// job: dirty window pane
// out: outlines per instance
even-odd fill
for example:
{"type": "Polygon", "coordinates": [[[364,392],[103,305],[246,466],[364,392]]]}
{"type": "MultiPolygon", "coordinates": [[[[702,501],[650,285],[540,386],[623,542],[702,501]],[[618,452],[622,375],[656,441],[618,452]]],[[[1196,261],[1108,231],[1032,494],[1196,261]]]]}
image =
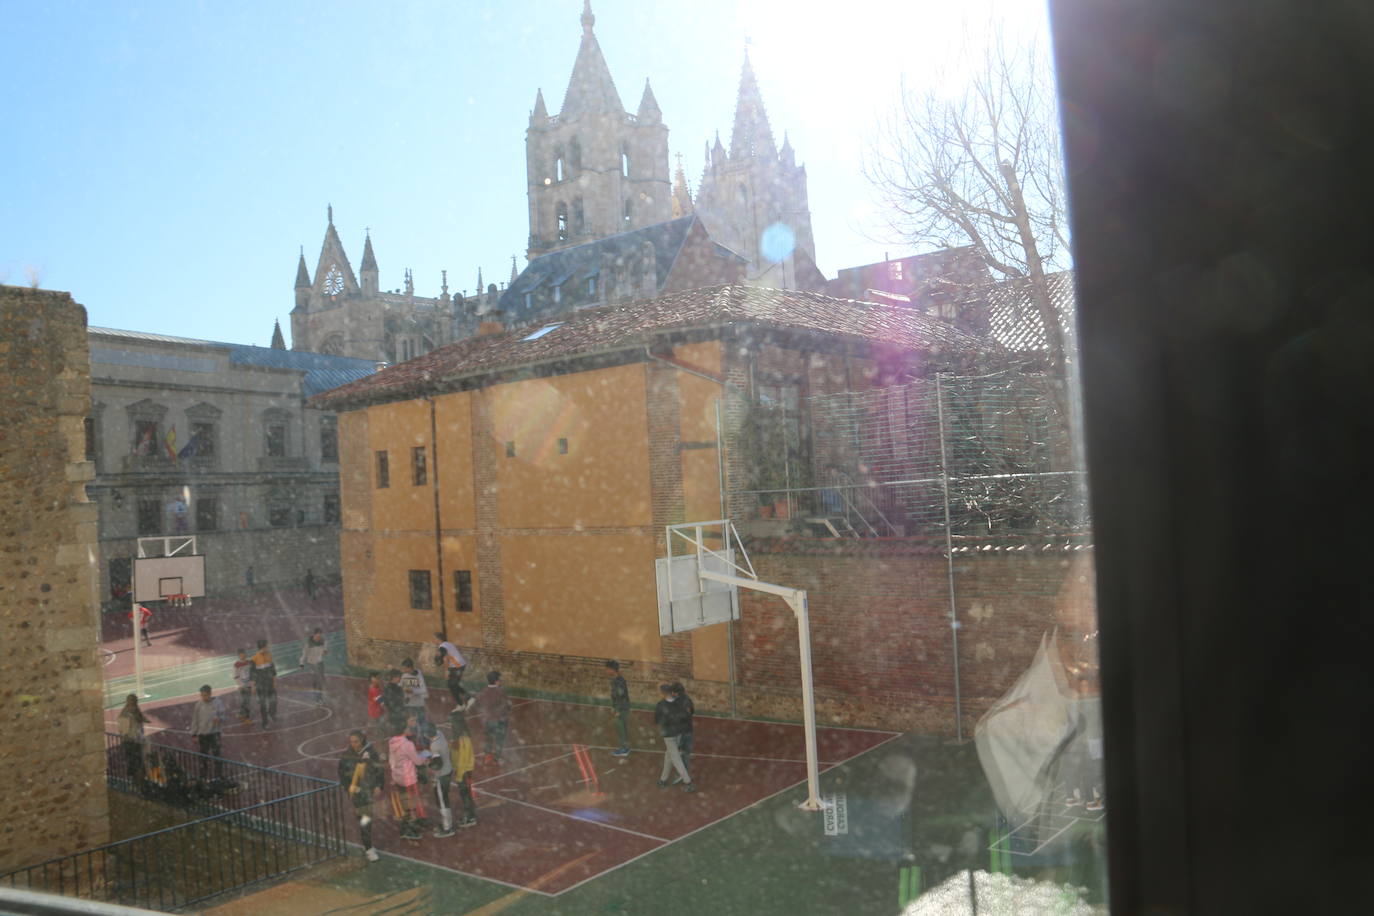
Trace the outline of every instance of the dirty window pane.
{"type": "MultiPolygon", "coordinates": [[[[298,12],[223,6],[19,10],[0,70],[0,94],[39,133],[13,151],[20,182],[92,202],[107,252],[71,229],[70,208],[23,196],[36,254],[1,220],[0,248],[55,265],[88,317],[63,312],[75,335],[34,354],[60,392],[44,453],[100,456],[59,556],[89,558],[91,574],[53,605],[89,610],[52,631],[100,635],[97,654],[57,637],[87,680],[63,685],[62,737],[64,775],[95,787],[61,837],[15,822],[34,848],[0,851],[0,875],[56,857],[62,866],[35,879],[101,873],[73,895],[189,912],[233,899],[271,913],[272,883],[293,914],[371,907],[447,912],[894,912],[1009,894],[1079,912],[1105,909],[1105,808],[1091,522],[1076,427],[1075,297],[1052,87],[1042,12],[861,4],[819,12],[774,2],[668,6],[521,0],[486,10],[418,4],[297,23],[298,12]],[[100,860],[63,857],[130,839],[100,860]],[[75,64],[53,71],[54,35],[75,64]],[[44,136],[57,110],[70,134],[44,136]]],[[[42,282],[0,289],[7,314],[65,307],[42,282]]],[[[84,471],[47,458],[59,508],[84,471]]]]}

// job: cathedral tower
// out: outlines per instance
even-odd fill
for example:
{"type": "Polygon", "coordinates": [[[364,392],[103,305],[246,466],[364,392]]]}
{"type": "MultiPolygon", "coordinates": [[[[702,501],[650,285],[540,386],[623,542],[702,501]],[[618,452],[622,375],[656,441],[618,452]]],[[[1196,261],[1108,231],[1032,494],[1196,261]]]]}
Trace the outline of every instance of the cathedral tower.
{"type": "Polygon", "coordinates": [[[537,95],[526,138],[530,233],[527,257],[671,220],[672,203],[668,164],[667,127],[647,79],[636,114],[625,111],[593,30],[595,19],[588,0],[584,0],[581,43],[561,109],[555,117],[548,114],[541,90],[537,95]]]}
{"type": "Polygon", "coordinates": [[[824,279],[815,267],[815,250],[809,208],[805,166],[797,166],[793,150],[786,138],[780,151],[775,144],[755,75],[746,51],[740,82],[730,146],[728,154],[718,138],[706,154],[706,163],[695,203],[696,211],[714,239],[748,259],[747,277],[772,286],[811,288],[824,279]]]}

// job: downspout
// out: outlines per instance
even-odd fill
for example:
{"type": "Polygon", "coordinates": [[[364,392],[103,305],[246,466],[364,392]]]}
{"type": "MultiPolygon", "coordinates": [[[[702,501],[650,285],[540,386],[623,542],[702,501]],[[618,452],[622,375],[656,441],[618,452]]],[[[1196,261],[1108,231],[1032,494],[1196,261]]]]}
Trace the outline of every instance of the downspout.
{"type": "MultiPolygon", "coordinates": [[[[723,422],[721,411],[721,398],[715,400],[715,410],[718,476],[718,496],[720,508],[720,518],[728,518],[726,502],[724,456],[723,422]]],[[[737,702],[736,667],[734,652],[734,619],[727,621],[727,664],[729,681],[730,711],[732,717],[738,717],[737,702]]],[[[647,358],[693,376],[712,382],[721,386],[723,392],[728,388],[738,388],[722,377],[716,377],[706,373],[657,356],[646,346],[644,352],[647,358]]]]}

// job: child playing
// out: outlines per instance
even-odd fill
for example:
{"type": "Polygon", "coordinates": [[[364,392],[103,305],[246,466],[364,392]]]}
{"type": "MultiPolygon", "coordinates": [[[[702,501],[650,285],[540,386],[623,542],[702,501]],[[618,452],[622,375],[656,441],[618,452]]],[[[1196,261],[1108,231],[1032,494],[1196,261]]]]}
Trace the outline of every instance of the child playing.
{"type": "Polygon", "coordinates": [[[400,823],[399,832],[402,839],[419,840],[422,836],[417,819],[423,819],[425,812],[419,793],[418,768],[424,766],[429,753],[418,752],[407,735],[405,722],[394,728],[388,742],[389,763],[392,780],[390,795],[394,815],[400,823]]]}
{"type": "Polygon", "coordinates": [[[485,734],[485,761],[490,764],[499,764],[507,735],[511,708],[511,702],[501,687],[501,675],[499,671],[490,671],[487,676],[488,686],[478,695],[473,710],[483,718],[485,734]]]}
{"type": "Polygon", "coordinates": [[[458,826],[462,828],[475,827],[477,823],[476,808],[472,791],[472,778],[475,765],[475,753],[465,713],[475,702],[463,692],[462,701],[450,714],[449,719],[453,736],[451,744],[452,776],[456,778],[463,807],[463,817],[458,826]]]}

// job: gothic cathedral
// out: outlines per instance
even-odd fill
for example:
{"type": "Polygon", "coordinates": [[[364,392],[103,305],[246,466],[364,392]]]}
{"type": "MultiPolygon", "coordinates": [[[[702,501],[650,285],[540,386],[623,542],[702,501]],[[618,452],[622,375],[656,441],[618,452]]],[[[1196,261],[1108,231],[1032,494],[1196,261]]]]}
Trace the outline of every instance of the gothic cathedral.
{"type": "Polygon", "coordinates": [[[509,284],[483,284],[479,270],[476,295],[450,294],[445,271],[439,297],[417,297],[409,270],[403,288],[383,292],[370,236],[366,237],[359,273],[355,276],[329,212],[323,245],[312,279],[302,251],[298,265],[291,323],[293,349],[364,358],[389,363],[401,362],[477,332],[478,325],[494,320],[513,327],[564,309],[659,293],[676,286],[733,283],[781,288],[824,289],[825,278],[816,267],[805,172],[786,139],[777,149],[747,53],[741,77],[730,148],[708,145],[702,178],[694,202],[680,163],[672,181],[669,176],[668,128],[647,79],[635,114],[625,110],[596,37],[590,0],[583,1],[581,42],[560,111],[550,116],[541,91],[537,92],[526,136],[529,230],[526,269],[518,274],[513,263],[509,284]],[[578,278],[569,295],[545,282],[552,275],[578,278]],[[668,275],[678,261],[692,266],[668,275]],[[610,278],[618,268],[624,276],[618,285],[610,278]]]}

